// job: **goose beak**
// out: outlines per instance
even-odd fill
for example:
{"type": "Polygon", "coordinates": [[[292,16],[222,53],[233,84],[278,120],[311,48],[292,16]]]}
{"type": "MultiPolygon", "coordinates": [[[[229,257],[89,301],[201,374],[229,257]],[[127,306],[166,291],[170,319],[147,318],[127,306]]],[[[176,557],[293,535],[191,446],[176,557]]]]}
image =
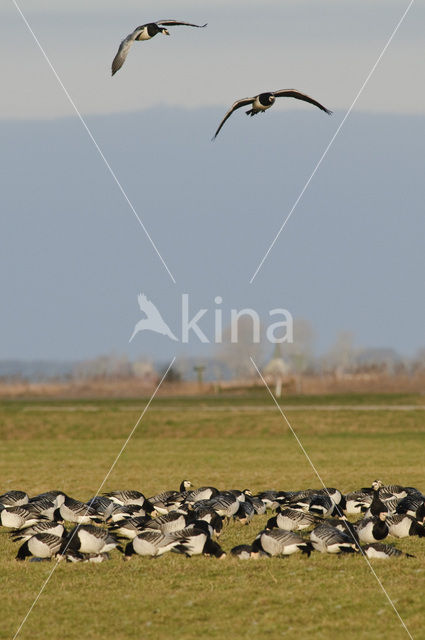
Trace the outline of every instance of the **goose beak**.
{"type": "Polygon", "coordinates": [[[168,30],[166,29],[164,29],[163,32],[163,34],[169,36],[170,34],[168,30]]]}

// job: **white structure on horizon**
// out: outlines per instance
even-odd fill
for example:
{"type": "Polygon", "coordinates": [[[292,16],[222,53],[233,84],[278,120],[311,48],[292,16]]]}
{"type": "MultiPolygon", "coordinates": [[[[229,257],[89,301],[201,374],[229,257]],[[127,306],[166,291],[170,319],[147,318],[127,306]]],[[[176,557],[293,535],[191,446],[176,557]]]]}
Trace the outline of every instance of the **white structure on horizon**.
{"type": "Polygon", "coordinates": [[[263,373],[265,377],[271,379],[275,385],[275,396],[280,398],[282,393],[282,382],[287,377],[290,372],[290,366],[282,359],[280,343],[276,343],[272,359],[269,362],[263,369],[263,373]]]}

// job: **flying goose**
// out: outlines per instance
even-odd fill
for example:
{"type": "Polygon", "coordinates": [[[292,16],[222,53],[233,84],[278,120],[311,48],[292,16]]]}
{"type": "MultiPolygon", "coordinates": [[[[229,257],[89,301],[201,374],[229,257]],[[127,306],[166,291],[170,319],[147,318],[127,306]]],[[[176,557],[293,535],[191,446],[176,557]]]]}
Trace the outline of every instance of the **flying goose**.
{"type": "Polygon", "coordinates": [[[159,21],[145,24],[138,27],[123,40],[120,45],[117,53],[112,63],[112,76],[122,67],[128,54],[128,52],[134,41],[144,41],[149,40],[159,33],[166,35],[170,35],[169,31],[164,27],[171,26],[176,26],[180,25],[201,28],[206,27],[208,24],[200,25],[174,20],[161,20],[159,21]]]}
{"type": "Polygon", "coordinates": [[[273,106],[277,97],[290,97],[310,103],[330,115],[333,113],[314,99],[303,93],[294,89],[284,89],[272,92],[265,92],[252,97],[237,100],[228,111],[221,122],[212,139],[213,141],[217,136],[224,124],[234,111],[240,108],[249,105],[253,105],[245,114],[252,116],[258,113],[263,113],[268,109],[273,106]]]}

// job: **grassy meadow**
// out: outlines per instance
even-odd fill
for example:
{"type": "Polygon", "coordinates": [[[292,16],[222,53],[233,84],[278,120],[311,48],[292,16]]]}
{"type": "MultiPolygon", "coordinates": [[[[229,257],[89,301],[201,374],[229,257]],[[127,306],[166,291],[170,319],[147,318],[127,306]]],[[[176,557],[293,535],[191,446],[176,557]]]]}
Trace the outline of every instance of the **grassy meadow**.
{"type": "MultiPolygon", "coordinates": [[[[67,640],[104,638],[162,640],[172,637],[184,640],[227,638],[237,639],[290,638],[399,639],[408,637],[362,556],[339,557],[315,553],[308,559],[300,555],[243,562],[228,556],[224,560],[196,557],[189,559],[171,553],[157,559],[136,558],[125,564],[118,552],[113,552],[111,561],[97,565],[60,563],[18,637],[39,640],[49,638],[67,640]]],[[[210,484],[222,489],[297,489],[322,486],[270,397],[260,393],[245,397],[155,398],[102,489],[140,489],[148,496],[164,489],[177,488],[181,480],[188,477],[195,486],[210,484]]],[[[97,490],[145,406],[147,400],[4,400],[0,405],[0,492],[20,488],[32,495],[50,489],[60,489],[81,501],[90,498],[97,490]]],[[[424,445],[425,402],[423,396],[405,395],[355,395],[289,398],[282,402],[283,409],[325,483],[345,491],[369,485],[377,476],[385,482],[416,486],[425,492],[424,445]]],[[[412,538],[388,541],[417,557],[372,562],[373,567],[415,640],[425,637],[423,594],[425,586],[425,539],[412,538]]],[[[0,638],[12,638],[50,571],[52,563],[15,563],[17,547],[0,527],[0,600],[2,607],[0,638]]],[[[219,542],[227,552],[236,544],[250,543],[268,519],[269,514],[245,526],[229,524],[219,542]]]]}

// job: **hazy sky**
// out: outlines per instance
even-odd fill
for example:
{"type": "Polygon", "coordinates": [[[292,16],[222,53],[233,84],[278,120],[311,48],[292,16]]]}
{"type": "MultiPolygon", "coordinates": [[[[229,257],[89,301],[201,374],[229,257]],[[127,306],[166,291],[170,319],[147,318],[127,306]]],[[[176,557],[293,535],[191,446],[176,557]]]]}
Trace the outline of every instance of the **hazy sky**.
{"type": "Polygon", "coordinates": [[[0,358],[84,358],[112,351],[165,357],[203,352],[199,344],[179,345],[148,332],[127,343],[138,318],[137,293],[142,290],[153,299],[173,328],[178,330],[180,293],[190,292],[194,308],[212,307],[215,295],[224,297],[223,308],[251,306],[263,313],[280,305],[313,323],[319,351],[328,348],[340,330],[351,329],[359,346],[390,346],[410,355],[424,344],[424,203],[425,90],[423,84],[424,6],[415,3],[254,283],[248,281],[325,149],[408,3],[385,1],[358,2],[250,1],[181,2],[176,15],[174,2],[146,3],[103,1],[60,3],[25,0],[19,3],[55,67],[177,280],[173,284],[91,143],[13,5],[5,1],[0,8],[2,77],[0,124],[3,213],[0,220],[0,265],[1,309],[0,358]],[[332,118],[299,102],[282,100],[266,115],[247,120],[242,110],[233,116],[213,145],[209,140],[226,109],[236,98],[286,86],[305,90],[336,112],[332,118]],[[175,27],[170,38],[159,36],[147,43],[135,43],[122,70],[112,79],[109,67],[121,39],[140,23],[161,18],[175,18],[209,24],[205,30],[175,27]]]}

